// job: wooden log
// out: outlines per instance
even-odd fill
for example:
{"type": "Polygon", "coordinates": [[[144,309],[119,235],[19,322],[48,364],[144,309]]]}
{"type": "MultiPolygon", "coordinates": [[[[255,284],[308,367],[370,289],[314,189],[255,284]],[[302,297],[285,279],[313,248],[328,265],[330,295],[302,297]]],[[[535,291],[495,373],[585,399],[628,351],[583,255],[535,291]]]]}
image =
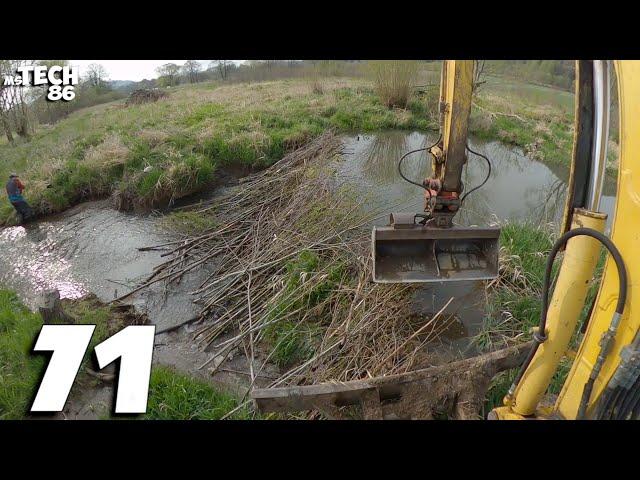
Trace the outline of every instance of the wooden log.
{"type": "Polygon", "coordinates": [[[64,312],[60,298],[60,292],[56,289],[46,291],[42,294],[41,303],[39,310],[45,324],[53,323],[55,321],[66,323],[75,323],[75,319],[71,316],[64,312]]]}
{"type": "Polygon", "coordinates": [[[316,385],[255,389],[250,393],[260,412],[275,412],[300,411],[318,409],[333,418],[340,418],[340,410],[351,411],[348,407],[358,406],[362,408],[362,418],[417,418],[428,419],[443,415],[461,419],[476,418],[491,380],[497,373],[519,366],[532,346],[532,342],[523,344],[468,359],[406,373],[345,382],[325,383],[316,385]]]}

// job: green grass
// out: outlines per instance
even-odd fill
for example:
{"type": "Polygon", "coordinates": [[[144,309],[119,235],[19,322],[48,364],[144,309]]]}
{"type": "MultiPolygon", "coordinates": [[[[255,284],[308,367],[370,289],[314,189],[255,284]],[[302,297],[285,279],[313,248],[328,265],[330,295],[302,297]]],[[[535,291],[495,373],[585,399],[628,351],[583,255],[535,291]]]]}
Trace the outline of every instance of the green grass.
{"type": "MultiPolygon", "coordinates": [[[[21,419],[27,417],[30,405],[46,366],[45,355],[32,353],[32,348],[43,324],[41,316],[25,307],[13,291],[0,289],[0,419],[21,419]]],[[[163,367],[154,367],[151,376],[147,414],[142,418],[151,419],[218,419],[238,406],[238,399],[228,393],[220,391],[210,385],[163,367]]],[[[108,307],[98,306],[95,300],[88,299],[65,304],[65,310],[77,319],[77,324],[96,324],[96,329],[82,364],[89,362],[94,346],[125,326],[114,319],[108,307]]],[[[252,414],[248,408],[242,408],[230,418],[240,419],[250,418],[252,414]]],[[[77,380],[73,386],[79,385],[77,380]]]]}
{"type": "MultiPolygon", "coordinates": [[[[239,405],[239,401],[235,396],[217,389],[208,384],[172,370],[168,368],[156,366],[152,370],[147,408],[147,413],[141,418],[151,420],[216,420],[220,419],[239,405]]],[[[252,414],[248,408],[241,408],[228,418],[235,419],[252,419],[252,414]]]]}
{"type": "MultiPolygon", "coordinates": [[[[501,246],[500,262],[501,266],[501,281],[489,293],[489,300],[482,330],[475,340],[478,346],[483,350],[491,350],[503,344],[505,339],[512,339],[516,337],[528,338],[530,330],[539,323],[541,309],[540,300],[546,266],[547,254],[553,245],[553,235],[546,226],[536,226],[529,224],[508,223],[502,226],[500,242],[501,246]]],[[[554,265],[554,275],[557,270],[559,262],[554,265]]]]}
{"type": "MultiPolygon", "coordinates": [[[[45,367],[45,356],[32,353],[32,348],[43,324],[40,314],[32,312],[22,304],[14,292],[0,289],[0,419],[17,419],[25,416],[45,367]]],[[[112,323],[109,307],[97,306],[95,300],[83,300],[72,303],[74,305],[65,304],[65,311],[74,317],[78,324],[94,324],[96,327],[82,365],[86,365],[90,360],[93,347],[105,339],[120,327],[112,323]]]]}
{"type": "Polygon", "coordinates": [[[14,293],[7,290],[0,290],[0,419],[16,419],[23,418],[29,407],[35,391],[36,385],[42,374],[46,359],[42,356],[31,355],[31,350],[42,323],[40,315],[31,312],[22,304],[14,293]]]}
{"type": "MultiPolygon", "coordinates": [[[[207,188],[220,168],[241,166],[245,169],[259,169],[271,164],[293,149],[330,128],[340,132],[366,132],[389,129],[434,130],[437,126],[437,89],[431,88],[411,96],[406,109],[388,108],[375,92],[372,84],[362,79],[324,78],[320,94],[304,80],[286,80],[221,86],[216,82],[173,88],[168,98],[154,103],[126,107],[119,101],[79,110],[52,126],[40,129],[30,141],[19,140],[16,146],[0,143],[0,178],[6,178],[9,172],[18,171],[27,187],[24,195],[40,215],[58,212],[86,199],[106,197],[114,192],[122,209],[164,207],[170,201],[207,188]]],[[[474,101],[469,132],[485,139],[497,139],[521,147],[531,156],[540,160],[568,165],[571,153],[573,112],[571,93],[545,87],[493,79],[480,89],[474,101]]],[[[0,201],[0,224],[14,222],[13,208],[3,197],[0,201]]]]}
{"type": "Polygon", "coordinates": [[[313,251],[304,251],[286,265],[287,273],[284,279],[286,285],[283,294],[276,304],[271,306],[270,322],[274,321],[265,329],[266,337],[274,347],[272,359],[277,366],[284,367],[303,362],[311,357],[315,351],[322,337],[321,315],[317,315],[316,322],[299,320],[305,313],[313,309],[328,299],[336,286],[340,284],[345,272],[342,263],[332,264],[328,266],[324,265],[324,261],[313,251]],[[326,270],[326,276],[322,281],[309,288],[304,288],[304,294],[300,295],[301,285],[306,274],[326,270]]]}
{"type": "Polygon", "coordinates": [[[480,93],[475,100],[476,107],[472,111],[470,123],[470,132],[480,138],[488,140],[498,139],[508,144],[521,147],[529,157],[542,161],[558,164],[569,165],[571,160],[573,136],[573,112],[565,109],[561,105],[529,103],[520,99],[498,94],[485,93],[480,93]]]}
{"type": "MultiPolygon", "coordinates": [[[[61,211],[78,202],[115,193],[121,209],[163,207],[171,200],[202,190],[215,178],[217,169],[229,166],[257,169],[270,165],[288,152],[331,127],[339,131],[370,131],[394,128],[423,130],[435,127],[434,119],[426,115],[428,101],[424,96],[416,98],[406,110],[388,108],[380,102],[370,86],[358,80],[326,79],[323,94],[314,93],[303,80],[287,80],[257,84],[240,84],[224,86],[199,84],[195,87],[183,87],[172,90],[168,99],[149,104],[124,107],[121,101],[79,110],[51,127],[40,129],[29,142],[21,141],[15,146],[0,143],[0,178],[6,178],[11,171],[18,171],[26,186],[25,197],[40,215],[61,211]]],[[[3,197],[0,201],[0,224],[14,221],[13,210],[3,197]]]]}

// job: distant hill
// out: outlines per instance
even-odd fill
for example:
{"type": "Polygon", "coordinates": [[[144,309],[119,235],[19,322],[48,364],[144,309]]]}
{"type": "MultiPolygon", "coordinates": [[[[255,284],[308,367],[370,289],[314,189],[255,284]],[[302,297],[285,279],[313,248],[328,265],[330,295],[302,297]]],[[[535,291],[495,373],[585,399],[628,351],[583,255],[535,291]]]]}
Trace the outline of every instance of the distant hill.
{"type": "Polygon", "coordinates": [[[138,82],[129,80],[114,80],[107,82],[108,85],[111,89],[125,93],[129,93],[134,90],[141,88],[147,88],[154,87],[156,82],[153,80],[144,79],[138,82]]]}
{"type": "Polygon", "coordinates": [[[112,89],[119,90],[130,90],[132,87],[136,82],[129,80],[114,80],[107,82],[112,89]]]}

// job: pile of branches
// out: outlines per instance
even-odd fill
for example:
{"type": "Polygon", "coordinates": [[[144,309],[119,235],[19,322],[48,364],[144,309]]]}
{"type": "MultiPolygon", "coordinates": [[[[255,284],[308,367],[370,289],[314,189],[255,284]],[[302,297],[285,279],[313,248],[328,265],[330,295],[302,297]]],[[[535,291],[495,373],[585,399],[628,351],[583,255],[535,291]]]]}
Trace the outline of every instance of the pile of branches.
{"type": "Polygon", "coordinates": [[[201,309],[202,323],[194,333],[194,340],[213,349],[212,359],[218,365],[231,351],[241,349],[249,359],[252,381],[260,372],[254,370],[254,361],[260,350],[263,366],[278,359],[278,353],[295,337],[299,340],[291,346],[300,354],[295,362],[281,365],[283,373],[272,385],[309,384],[330,380],[345,381],[408,371],[425,364],[424,345],[438,337],[439,330],[447,327],[435,316],[427,321],[412,314],[409,300],[414,287],[407,285],[381,285],[372,283],[370,245],[372,221],[382,212],[366,211],[348,189],[337,187],[330,171],[331,162],[342,147],[338,137],[329,132],[290,154],[264,171],[248,177],[237,187],[220,198],[196,208],[197,216],[212,216],[217,227],[162,247],[171,249],[165,255],[169,257],[140,288],[159,281],[177,281],[188,272],[207,264],[212,272],[193,294],[201,309]]]}
{"type": "Polygon", "coordinates": [[[136,105],[155,102],[163,98],[167,97],[167,93],[161,90],[156,88],[152,89],[147,89],[143,88],[141,89],[137,89],[131,92],[125,103],[126,106],[132,105],[136,105]]]}

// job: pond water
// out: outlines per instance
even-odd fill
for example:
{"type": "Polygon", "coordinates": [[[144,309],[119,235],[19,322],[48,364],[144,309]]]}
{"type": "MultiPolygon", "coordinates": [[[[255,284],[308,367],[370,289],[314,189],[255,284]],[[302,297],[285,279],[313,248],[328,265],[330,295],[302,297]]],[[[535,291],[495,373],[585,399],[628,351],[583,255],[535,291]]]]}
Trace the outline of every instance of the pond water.
{"type": "MultiPolygon", "coordinates": [[[[491,174],[486,184],[468,197],[461,212],[454,218],[454,222],[464,226],[482,226],[500,224],[506,221],[530,222],[534,224],[557,223],[562,219],[569,169],[562,166],[551,166],[531,159],[524,155],[521,149],[505,145],[499,142],[485,142],[470,138],[469,147],[487,156],[492,164],[491,174]]],[[[407,151],[431,146],[437,139],[437,135],[412,132],[390,131],[367,135],[344,136],[344,157],[335,164],[339,183],[354,190],[366,208],[381,214],[371,223],[375,225],[387,225],[390,212],[411,212],[419,213],[423,211],[423,189],[404,181],[398,174],[397,161],[407,151]]],[[[438,283],[419,287],[414,295],[413,302],[416,314],[428,315],[438,311],[453,297],[446,320],[449,326],[441,337],[444,344],[456,354],[470,355],[476,352],[467,338],[478,333],[482,326],[486,305],[485,282],[468,281],[455,284],[438,283]]],[[[431,159],[427,152],[420,152],[406,158],[403,164],[403,171],[406,176],[418,182],[431,174],[431,159]]],[[[462,179],[467,191],[485,180],[488,167],[482,158],[469,154],[469,160],[464,168],[462,179]]],[[[601,211],[608,214],[610,222],[615,202],[615,179],[607,178],[601,203],[601,211]]]]}
{"type": "MultiPolygon", "coordinates": [[[[462,210],[453,220],[460,225],[485,225],[507,221],[530,221],[536,224],[560,221],[563,212],[567,181],[569,174],[568,168],[561,166],[550,166],[526,157],[519,148],[508,146],[499,142],[483,142],[470,138],[469,147],[487,156],[492,164],[491,176],[483,187],[469,195],[462,210]]],[[[383,210],[402,212],[423,212],[423,189],[403,180],[398,174],[397,161],[405,152],[431,146],[437,139],[437,134],[408,133],[396,130],[369,135],[359,135],[344,137],[344,161],[337,163],[337,175],[341,182],[353,186],[362,198],[364,205],[373,210],[383,210]]],[[[418,182],[431,175],[431,159],[427,152],[419,152],[406,158],[403,163],[403,171],[406,176],[418,182]]],[[[462,179],[467,191],[480,184],[487,175],[487,164],[482,158],[469,154],[469,160],[464,168],[462,179]]],[[[601,204],[601,211],[611,216],[615,197],[615,180],[607,179],[601,204]]],[[[381,225],[386,224],[388,217],[385,212],[374,223],[381,225]]]]}

